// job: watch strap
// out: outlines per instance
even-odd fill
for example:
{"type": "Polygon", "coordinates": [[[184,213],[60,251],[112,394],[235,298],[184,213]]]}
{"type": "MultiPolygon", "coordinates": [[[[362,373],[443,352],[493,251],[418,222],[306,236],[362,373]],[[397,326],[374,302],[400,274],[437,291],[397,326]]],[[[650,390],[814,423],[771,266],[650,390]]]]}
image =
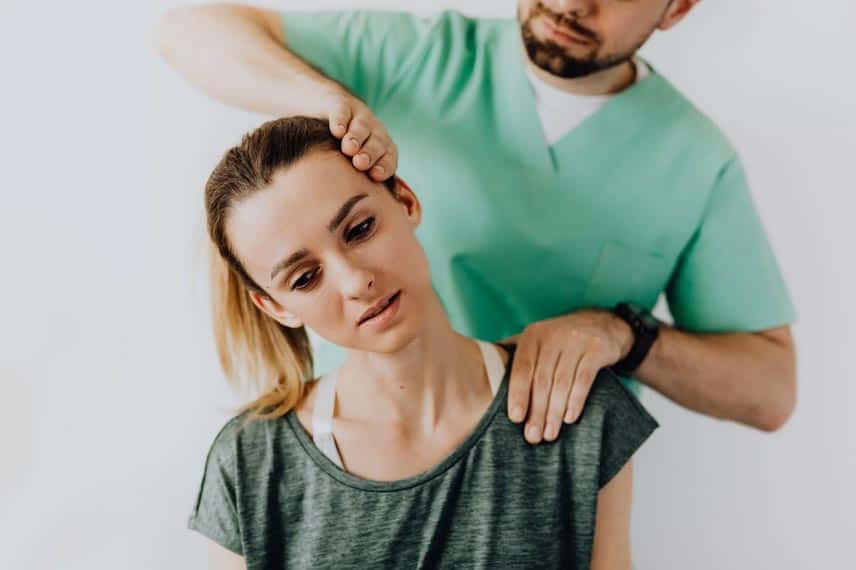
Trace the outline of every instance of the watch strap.
{"type": "Polygon", "coordinates": [[[642,311],[635,309],[627,303],[620,303],[614,308],[613,313],[626,322],[631,328],[634,338],[633,345],[626,356],[611,367],[621,375],[630,375],[641,365],[659,334],[659,327],[647,325],[643,320],[645,316],[642,311]]]}

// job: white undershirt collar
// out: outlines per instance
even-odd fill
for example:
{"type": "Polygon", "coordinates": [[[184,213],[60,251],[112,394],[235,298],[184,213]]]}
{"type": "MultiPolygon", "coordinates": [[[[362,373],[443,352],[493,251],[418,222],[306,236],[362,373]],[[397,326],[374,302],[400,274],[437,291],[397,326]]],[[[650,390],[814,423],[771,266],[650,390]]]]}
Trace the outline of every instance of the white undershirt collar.
{"type": "MultiPolygon", "coordinates": [[[[582,95],[570,93],[561,90],[546,82],[535,74],[527,64],[526,70],[535,100],[535,104],[547,142],[552,145],[598,110],[612,95],[582,95]]],[[[632,58],[636,68],[635,84],[639,82],[650,74],[650,69],[646,63],[638,58],[632,58]]]]}

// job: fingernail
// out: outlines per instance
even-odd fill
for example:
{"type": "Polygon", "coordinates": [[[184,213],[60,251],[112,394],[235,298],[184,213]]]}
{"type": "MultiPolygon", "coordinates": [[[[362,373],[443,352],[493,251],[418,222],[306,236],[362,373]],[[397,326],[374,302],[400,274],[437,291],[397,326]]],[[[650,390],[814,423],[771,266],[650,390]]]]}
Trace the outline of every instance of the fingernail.
{"type": "Polygon", "coordinates": [[[563,421],[567,424],[573,423],[576,419],[576,415],[577,415],[575,410],[568,410],[563,421]]]}
{"type": "Polygon", "coordinates": [[[368,155],[364,153],[360,153],[354,158],[362,159],[360,160],[368,161],[369,159],[368,155]]]}
{"type": "Polygon", "coordinates": [[[557,430],[554,424],[548,423],[546,426],[544,434],[545,439],[551,440],[555,439],[557,434],[557,430]]]}
{"type": "Polygon", "coordinates": [[[536,441],[540,440],[541,434],[540,428],[534,425],[531,425],[526,429],[528,437],[531,441],[536,441]]]}
{"type": "Polygon", "coordinates": [[[337,123],[335,126],[336,129],[339,130],[343,130],[345,129],[345,125],[340,123],[337,123]]]}
{"type": "Polygon", "coordinates": [[[521,406],[515,406],[511,412],[511,420],[514,422],[519,422],[523,420],[524,412],[521,406]]]}
{"type": "Polygon", "coordinates": [[[383,168],[379,166],[375,166],[374,168],[373,166],[372,173],[376,176],[381,176],[385,173],[383,168]]]}

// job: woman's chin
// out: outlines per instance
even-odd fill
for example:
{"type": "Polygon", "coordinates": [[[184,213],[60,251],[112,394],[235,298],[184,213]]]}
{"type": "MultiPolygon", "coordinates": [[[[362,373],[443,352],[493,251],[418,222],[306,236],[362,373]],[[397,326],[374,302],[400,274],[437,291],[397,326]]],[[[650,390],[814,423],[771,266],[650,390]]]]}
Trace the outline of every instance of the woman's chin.
{"type": "Polygon", "coordinates": [[[377,338],[371,339],[364,343],[365,347],[361,350],[382,354],[394,354],[404,349],[424,333],[420,330],[413,330],[413,327],[407,327],[404,322],[395,330],[390,330],[386,331],[382,334],[377,335],[377,338]]]}

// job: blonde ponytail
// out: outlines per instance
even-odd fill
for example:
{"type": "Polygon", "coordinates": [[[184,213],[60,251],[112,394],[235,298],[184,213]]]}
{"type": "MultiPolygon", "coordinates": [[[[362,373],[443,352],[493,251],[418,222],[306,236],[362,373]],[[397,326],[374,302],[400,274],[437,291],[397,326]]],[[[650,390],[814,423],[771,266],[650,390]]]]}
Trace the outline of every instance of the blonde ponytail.
{"type": "Polygon", "coordinates": [[[251,301],[246,287],[216,249],[211,247],[210,274],[212,286],[211,305],[215,340],[221,366],[228,381],[241,390],[260,395],[240,408],[239,413],[248,412],[249,419],[274,419],[284,415],[297,405],[303,395],[305,382],[312,378],[313,361],[306,329],[284,327],[257,308],[251,301]]]}

